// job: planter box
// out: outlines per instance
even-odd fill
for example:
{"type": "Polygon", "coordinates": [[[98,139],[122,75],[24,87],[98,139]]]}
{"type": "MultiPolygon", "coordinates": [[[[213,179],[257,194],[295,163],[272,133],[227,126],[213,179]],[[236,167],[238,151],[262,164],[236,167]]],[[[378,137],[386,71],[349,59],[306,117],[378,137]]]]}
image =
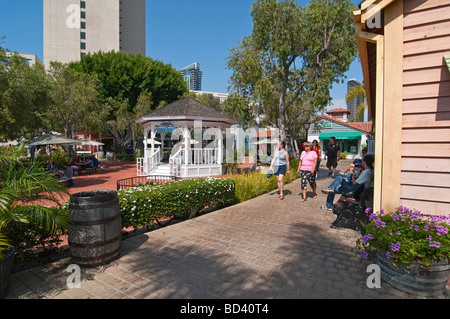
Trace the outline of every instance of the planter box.
{"type": "Polygon", "coordinates": [[[14,249],[10,248],[8,248],[5,255],[3,259],[0,260],[0,299],[2,299],[6,297],[9,291],[11,277],[14,260],[15,255],[13,254],[15,253],[14,249]]]}
{"type": "Polygon", "coordinates": [[[395,288],[414,295],[428,297],[435,297],[444,293],[446,289],[450,274],[450,266],[448,260],[435,261],[434,260],[430,269],[422,269],[418,263],[413,262],[410,269],[407,269],[404,265],[400,265],[399,268],[395,267],[388,259],[381,255],[377,254],[378,263],[381,269],[381,275],[383,280],[395,288]]]}

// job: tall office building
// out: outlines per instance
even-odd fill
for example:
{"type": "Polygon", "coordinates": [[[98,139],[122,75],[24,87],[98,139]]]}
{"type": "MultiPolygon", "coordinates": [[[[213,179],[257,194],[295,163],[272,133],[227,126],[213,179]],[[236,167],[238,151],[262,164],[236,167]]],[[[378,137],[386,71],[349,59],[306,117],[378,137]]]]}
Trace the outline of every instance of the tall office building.
{"type": "Polygon", "coordinates": [[[200,71],[200,67],[199,63],[195,62],[188,66],[180,70],[180,71],[183,75],[184,79],[187,84],[189,90],[197,91],[201,91],[202,89],[202,71],[200,71]]]}
{"type": "Polygon", "coordinates": [[[44,26],[43,35],[44,63],[47,69],[51,61],[58,61],[64,63],[80,60],[83,55],[88,53],[115,51],[122,51],[145,55],[145,0],[43,0],[43,22],[44,26]]]}
{"type": "MultiPolygon", "coordinates": [[[[351,100],[347,102],[347,110],[351,112],[350,113],[349,120],[357,121],[361,121],[365,120],[363,119],[363,115],[362,118],[357,118],[357,109],[359,105],[363,102],[364,102],[364,98],[360,97],[356,97],[351,100]]],[[[349,79],[347,85],[347,92],[349,92],[351,88],[355,87],[356,86],[363,86],[363,84],[355,79],[349,79]]]]}

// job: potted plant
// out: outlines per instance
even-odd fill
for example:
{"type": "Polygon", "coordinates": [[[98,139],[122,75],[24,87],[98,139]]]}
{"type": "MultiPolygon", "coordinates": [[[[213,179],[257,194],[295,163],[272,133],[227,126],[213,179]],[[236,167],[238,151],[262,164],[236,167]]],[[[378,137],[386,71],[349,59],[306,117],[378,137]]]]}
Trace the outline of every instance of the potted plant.
{"type": "Polygon", "coordinates": [[[68,217],[59,213],[55,213],[51,208],[33,204],[37,201],[54,202],[57,206],[61,197],[68,194],[67,188],[54,177],[49,171],[45,170],[43,163],[30,161],[26,156],[26,150],[23,146],[17,147],[1,148],[0,153],[0,266],[1,271],[0,276],[0,284],[1,298],[5,297],[8,291],[10,277],[12,269],[12,263],[14,259],[14,251],[8,242],[7,235],[14,223],[34,223],[49,230],[50,233],[56,233],[60,230],[66,228],[68,223],[68,217]],[[26,206],[27,209],[21,209],[26,206]]]}
{"type": "Polygon", "coordinates": [[[357,240],[357,246],[362,252],[364,258],[371,256],[375,257],[381,269],[382,278],[392,286],[403,291],[420,296],[438,296],[445,291],[450,274],[450,216],[443,216],[425,215],[418,211],[409,209],[405,207],[399,207],[394,213],[372,213],[370,208],[365,211],[369,215],[369,222],[365,227],[364,235],[357,240]]]}

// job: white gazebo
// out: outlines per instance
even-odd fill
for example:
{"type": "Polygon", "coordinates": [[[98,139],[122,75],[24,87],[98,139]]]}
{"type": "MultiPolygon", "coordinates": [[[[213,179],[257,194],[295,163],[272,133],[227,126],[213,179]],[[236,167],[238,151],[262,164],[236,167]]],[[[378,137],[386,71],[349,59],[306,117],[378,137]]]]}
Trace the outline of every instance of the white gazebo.
{"type": "Polygon", "coordinates": [[[141,117],[135,121],[144,127],[144,158],[137,158],[137,176],[168,175],[184,178],[188,177],[215,176],[222,174],[223,156],[224,152],[223,131],[231,126],[231,120],[216,109],[209,107],[190,97],[185,97],[141,117]],[[159,133],[159,142],[156,140],[159,133]]]}

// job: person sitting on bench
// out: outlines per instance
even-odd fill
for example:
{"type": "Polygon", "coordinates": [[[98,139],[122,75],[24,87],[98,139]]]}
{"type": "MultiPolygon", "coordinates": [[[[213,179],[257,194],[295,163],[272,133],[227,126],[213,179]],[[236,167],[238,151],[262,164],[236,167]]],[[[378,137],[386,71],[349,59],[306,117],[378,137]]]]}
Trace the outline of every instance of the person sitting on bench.
{"type": "Polygon", "coordinates": [[[353,174],[351,181],[346,181],[344,177],[340,176],[336,177],[334,181],[330,185],[328,188],[322,189],[322,193],[328,194],[327,198],[326,205],[321,207],[323,209],[332,210],[335,194],[347,194],[351,193],[355,194],[360,191],[362,191],[365,187],[369,188],[373,180],[373,165],[374,161],[372,155],[365,155],[362,161],[363,170],[357,173],[357,175],[353,174]]]}

